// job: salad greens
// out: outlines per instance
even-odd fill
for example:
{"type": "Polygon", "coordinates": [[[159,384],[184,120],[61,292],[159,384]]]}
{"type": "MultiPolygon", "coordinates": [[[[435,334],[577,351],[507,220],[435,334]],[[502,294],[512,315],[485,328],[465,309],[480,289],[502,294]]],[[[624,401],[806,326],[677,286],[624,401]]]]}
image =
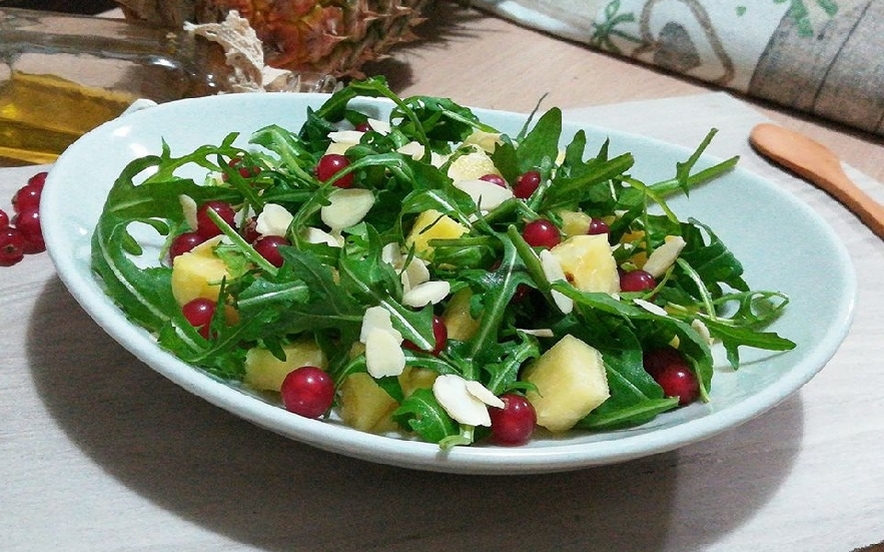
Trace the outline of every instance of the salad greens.
{"type": "MultiPolygon", "coordinates": [[[[92,266],[108,293],[132,321],[153,333],[160,346],[219,379],[243,380],[248,351],[259,346],[282,360],[287,344],[308,335],[328,358],[326,369],[339,385],[351,374],[366,372],[366,355],[356,348],[367,309],[379,306],[388,311],[393,326],[413,347],[403,348],[406,365],[478,381],[495,395],[529,391],[533,385],[519,378],[524,368],[568,333],[601,352],[611,397],[577,423],[578,429],[600,431],[639,425],[678,405],[643,368],[643,353],[675,342],[699,380],[701,399],[706,401],[714,372],[709,335],[723,345],[732,366],[738,368],[740,346],[782,351],[795,347],[792,342],[764,329],[781,314],[789,300],[779,292],[752,290],[743,278],[743,267],[711,229],[697,220],[680,221],[666,204],[666,198],[707,182],[735,167],[736,157],[698,171],[696,165],[714,130],[687,160],[675,164],[673,178],[648,184],[631,176],[632,154],[610,155],[607,141],[592,152],[586,133],[578,131],[562,149],[562,113],[556,107],[528,120],[517,135],[499,134],[468,109],[446,99],[423,96],[399,99],[379,77],[355,82],[332,95],[320,108],[308,111],[302,129],[268,126],[252,134],[246,149],[234,145],[237,133],[176,158],[164,142],[161,153],[132,160],[113,185],[93,236],[92,266]],[[562,226],[565,212],[607,220],[613,256],[621,270],[631,270],[674,235],[684,240],[684,247],[653,288],[637,292],[606,293],[580,290],[566,280],[550,281],[538,252],[521,234],[526,222],[543,218],[562,226]],[[230,309],[217,309],[208,340],[187,320],[172,290],[173,268],[165,249],[158,264],[144,268],[143,246],[133,235],[133,223],[148,224],[170,244],[175,237],[194,228],[182,195],[199,205],[211,200],[233,204],[240,214],[233,226],[210,214],[226,236],[213,252],[228,268],[216,300],[230,309]],[[511,184],[528,171],[540,172],[541,186],[528,198],[512,197],[484,210],[447,175],[456,160],[478,150],[475,137],[493,138],[494,146],[488,155],[498,173],[511,184]],[[334,142],[335,133],[373,122],[350,101],[362,97],[391,99],[390,129],[365,131],[345,152],[350,165],[323,183],[315,176],[315,166],[334,142]],[[389,243],[398,246],[407,261],[423,255],[433,280],[447,282],[451,291],[440,302],[406,306],[402,270],[384,258],[389,243]],[[353,173],[357,187],[373,193],[373,205],[364,217],[335,236],[321,221],[323,208],[331,204],[337,181],[353,173]],[[283,206],[292,215],[284,233],[290,245],[278,249],[285,262],[277,267],[257,252],[245,229],[270,204],[283,206]],[[460,290],[469,290],[469,308],[479,322],[474,334],[464,339],[449,339],[436,355],[433,322],[460,290]],[[407,241],[417,218],[427,212],[440,212],[467,230],[462,236],[433,239],[431,257],[407,241]],[[205,181],[179,176],[180,168],[197,166],[207,174],[205,181]],[[309,239],[317,227],[340,241],[309,239]],[[565,296],[574,307],[565,315],[554,298],[565,296]],[[417,155],[402,152],[414,142],[421,146],[417,155]]],[[[399,405],[393,415],[401,428],[441,445],[468,444],[482,437],[482,432],[452,419],[429,388],[406,394],[398,377],[384,375],[375,380],[399,405]]]]}

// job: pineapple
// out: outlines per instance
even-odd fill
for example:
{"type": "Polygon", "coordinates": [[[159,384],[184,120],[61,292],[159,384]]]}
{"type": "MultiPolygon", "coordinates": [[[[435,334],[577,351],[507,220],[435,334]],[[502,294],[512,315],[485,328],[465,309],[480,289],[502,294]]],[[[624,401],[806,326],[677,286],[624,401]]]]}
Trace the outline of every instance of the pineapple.
{"type": "Polygon", "coordinates": [[[470,288],[465,288],[456,292],[449,301],[442,316],[444,322],[447,330],[447,338],[463,341],[469,340],[478,330],[481,323],[480,319],[473,318],[470,312],[470,305],[472,294],[470,288]]]}
{"type": "Polygon", "coordinates": [[[222,21],[230,10],[234,10],[247,19],[263,45],[265,60],[270,66],[302,73],[328,74],[336,77],[347,76],[361,76],[360,68],[364,63],[380,58],[396,44],[414,39],[413,27],[422,21],[421,11],[429,0],[117,0],[127,17],[178,28],[186,22],[197,23],[213,23],[222,21]]]}
{"type": "Polygon", "coordinates": [[[217,302],[223,279],[231,277],[228,267],[222,260],[214,255],[214,248],[220,242],[219,238],[209,240],[197,246],[190,251],[177,256],[173,261],[171,285],[173,295],[179,305],[184,305],[196,298],[206,298],[217,302]]]}
{"type": "Polygon", "coordinates": [[[398,403],[368,374],[364,372],[359,372],[348,375],[344,380],[339,388],[340,398],[340,413],[342,421],[347,425],[361,431],[376,433],[383,433],[396,430],[397,425],[392,418],[393,411],[398,407],[398,403]]]}
{"type": "Polygon", "coordinates": [[[559,262],[568,280],[579,290],[589,292],[602,292],[612,294],[620,291],[617,264],[607,239],[607,235],[577,235],[569,238],[552,248],[550,252],[559,262]]]}
{"type": "Polygon", "coordinates": [[[426,259],[432,259],[433,247],[428,243],[435,239],[456,239],[470,231],[466,227],[446,215],[432,209],[423,212],[417,217],[409,234],[406,238],[406,247],[414,247],[416,256],[426,259]]]}
{"type": "Polygon", "coordinates": [[[571,335],[567,335],[526,368],[523,379],[535,385],[537,389],[526,392],[526,397],[535,409],[537,416],[537,424],[554,432],[565,431],[572,428],[576,423],[604,402],[610,396],[604,364],[601,355],[597,350],[571,335]]]}
{"type": "Polygon", "coordinates": [[[289,373],[303,366],[313,366],[323,369],[327,368],[327,359],[322,349],[318,346],[313,338],[308,337],[300,339],[284,346],[285,360],[281,360],[275,357],[269,350],[256,347],[246,352],[244,383],[257,390],[279,391],[283,381],[289,373]]]}

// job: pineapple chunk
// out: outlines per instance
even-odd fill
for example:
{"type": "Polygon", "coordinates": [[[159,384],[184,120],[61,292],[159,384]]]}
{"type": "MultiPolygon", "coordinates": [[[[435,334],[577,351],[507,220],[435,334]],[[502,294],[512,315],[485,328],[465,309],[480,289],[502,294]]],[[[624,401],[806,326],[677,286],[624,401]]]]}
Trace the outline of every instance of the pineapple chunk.
{"type": "Polygon", "coordinates": [[[571,335],[567,335],[526,368],[523,379],[535,385],[537,391],[531,390],[526,393],[526,397],[535,409],[537,416],[537,424],[554,432],[565,431],[572,428],[576,423],[600,405],[610,396],[605,369],[601,355],[597,350],[571,335]]]}
{"type": "Polygon", "coordinates": [[[377,383],[369,374],[361,372],[348,375],[340,386],[340,412],[343,422],[347,425],[361,431],[376,433],[382,433],[395,430],[398,426],[392,419],[392,412],[398,407],[398,403],[384,390],[377,383]]]}
{"type": "Polygon", "coordinates": [[[439,374],[433,370],[429,369],[410,366],[406,366],[405,370],[398,376],[399,382],[405,397],[409,396],[419,389],[431,389],[436,378],[439,374]]]}
{"type": "Polygon", "coordinates": [[[559,262],[569,281],[579,290],[589,292],[602,292],[612,294],[620,291],[617,265],[606,235],[577,235],[569,238],[552,248],[550,252],[559,262]]]}
{"type": "Polygon", "coordinates": [[[283,347],[286,359],[283,361],[275,357],[269,350],[261,348],[252,348],[246,353],[244,383],[257,390],[279,391],[283,381],[290,372],[302,366],[313,366],[324,369],[328,366],[325,354],[312,338],[302,338],[283,347]]]}
{"type": "Polygon", "coordinates": [[[447,174],[453,181],[470,180],[475,180],[487,174],[500,174],[487,152],[482,150],[477,150],[457,157],[449,166],[447,174]]]}
{"type": "Polygon", "coordinates": [[[443,321],[446,327],[448,338],[463,341],[470,339],[477,331],[481,323],[481,319],[473,318],[470,313],[470,300],[472,296],[472,291],[468,288],[464,288],[453,295],[447,305],[442,316],[443,321]]]}
{"type": "Polygon", "coordinates": [[[197,298],[205,298],[217,301],[222,280],[231,276],[227,266],[223,261],[214,255],[214,247],[219,243],[220,237],[206,241],[188,252],[177,256],[173,261],[171,285],[173,295],[177,303],[182,306],[197,298]]]}
{"type": "Polygon", "coordinates": [[[426,258],[432,258],[433,247],[429,244],[429,240],[440,239],[456,239],[468,232],[467,228],[453,219],[435,210],[426,210],[418,216],[406,240],[406,247],[414,246],[416,255],[426,258]]]}
{"type": "Polygon", "coordinates": [[[589,229],[592,219],[588,214],[580,211],[570,211],[564,210],[557,213],[562,218],[562,233],[568,236],[585,235],[589,229]]]}

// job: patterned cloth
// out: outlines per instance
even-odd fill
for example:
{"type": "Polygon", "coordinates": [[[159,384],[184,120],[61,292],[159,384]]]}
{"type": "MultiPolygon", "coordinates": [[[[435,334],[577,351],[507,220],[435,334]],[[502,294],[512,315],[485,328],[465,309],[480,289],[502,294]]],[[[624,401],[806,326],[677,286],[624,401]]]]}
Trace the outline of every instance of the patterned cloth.
{"type": "Polygon", "coordinates": [[[671,71],[826,118],[869,132],[884,135],[884,0],[472,0],[472,4],[520,23],[615,54],[626,56],[671,71]]]}

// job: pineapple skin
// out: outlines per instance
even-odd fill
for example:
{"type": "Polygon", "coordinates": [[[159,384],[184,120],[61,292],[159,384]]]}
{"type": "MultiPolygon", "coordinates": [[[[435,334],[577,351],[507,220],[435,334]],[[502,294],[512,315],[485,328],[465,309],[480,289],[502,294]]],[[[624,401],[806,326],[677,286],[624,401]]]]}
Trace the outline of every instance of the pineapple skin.
{"type": "Polygon", "coordinates": [[[265,62],[274,67],[302,73],[315,73],[325,75],[362,77],[361,67],[366,63],[381,58],[396,44],[415,39],[413,28],[423,21],[422,12],[431,0],[117,0],[128,18],[179,28],[187,21],[194,23],[213,23],[223,21],[229,11],[234,10],[247,19],[264,46],[265,62]]]}

